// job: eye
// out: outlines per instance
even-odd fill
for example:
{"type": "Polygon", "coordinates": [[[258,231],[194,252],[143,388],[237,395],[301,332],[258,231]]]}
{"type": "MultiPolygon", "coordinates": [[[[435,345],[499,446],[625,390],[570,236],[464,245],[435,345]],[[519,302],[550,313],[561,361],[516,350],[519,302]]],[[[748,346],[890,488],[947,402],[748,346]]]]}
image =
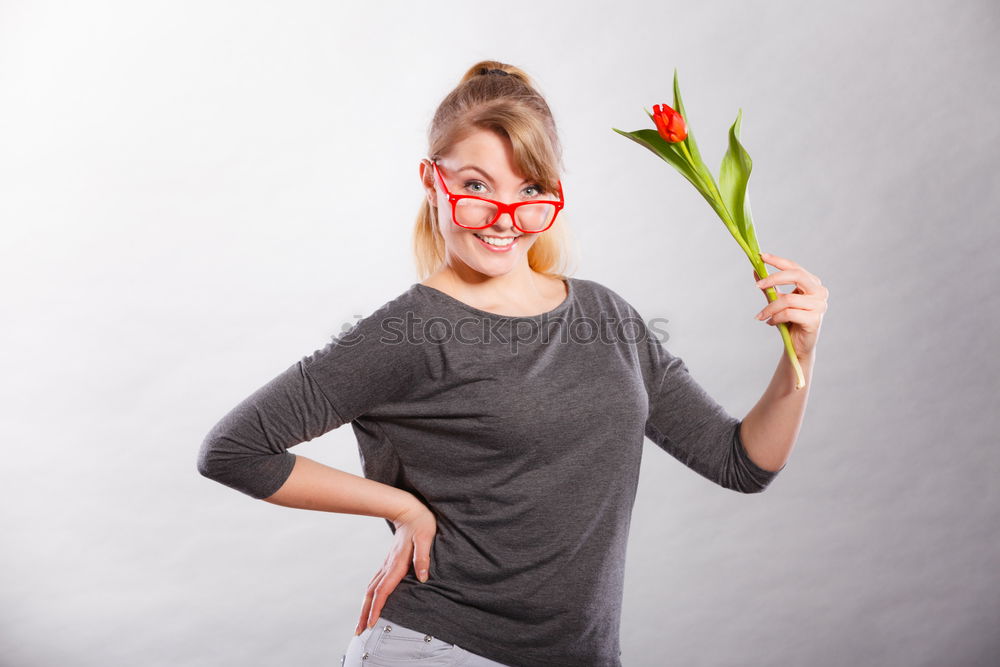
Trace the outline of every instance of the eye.
{"type": "MultiPolygon", "coordinates": [[[[476,180],[472,180],[465,182],[464,187],[471,192],[477,194],[484,194],[488,189],[481,190],[473,189],[477,186],[487,187],[480,181],[476,180]]],[[[530,197],[536,197],[545,193],[545,191],[539,184],[535,183],[525,187],[525,191],[534,190],[534,194],[529,194],[530,197]]]]}

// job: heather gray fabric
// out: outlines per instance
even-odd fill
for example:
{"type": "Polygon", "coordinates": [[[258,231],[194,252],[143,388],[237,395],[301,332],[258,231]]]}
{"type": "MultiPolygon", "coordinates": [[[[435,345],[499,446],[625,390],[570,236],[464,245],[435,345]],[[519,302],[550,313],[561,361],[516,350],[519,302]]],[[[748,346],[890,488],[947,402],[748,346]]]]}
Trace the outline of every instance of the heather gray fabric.
{"type": "Polygon", "coordinates": [[[364,476],[410,491],[434,512],[438,522],[428,581],[420,584],[411,570],[387,600],[382,613],[400,623],[501,663],[516,665],[620,665],[619,630],[627,538],[645,436],[704,478],[744,494],[762,491],[778,473],[761,469],[748,456],[739,437],[740,423],[698,385],[681,359],[669,353],[631,305],[614,291],[592,280],[568,278],[568,298],[551,311],[534,317],[505,317],[475,308],[419,282],[357,323],[347,334],[306,356],[244,400],[212,428],[198,451],[199,472],[259,500],[277,491],[290,473],[296,457],[286,449],[350,422],[357,436],[364,476]]]}

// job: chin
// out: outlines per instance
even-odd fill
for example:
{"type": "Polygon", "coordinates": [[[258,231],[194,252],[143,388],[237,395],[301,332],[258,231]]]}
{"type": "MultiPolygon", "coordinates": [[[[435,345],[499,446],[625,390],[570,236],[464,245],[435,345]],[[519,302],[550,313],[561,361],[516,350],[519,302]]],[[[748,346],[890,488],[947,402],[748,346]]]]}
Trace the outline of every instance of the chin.
{"type": "Polygon", "coordinates": [[[510,272],[522,262],[526,260],[526,255],[535,239],[529,234],[521,234],[516,242],[516,246],[505,252],[497,252],[483,247],[483,244],[471,233],[453,248],[453,253],[468,267],[484,275],[495,277],[504,275],[510,272]]]}
{"type": "Polygon", "coordinates": [[[483,257],[481,252],[476,251],[470,256],[466,257],[467,264],[475,268],[485,274],[496,276],[508,273],[526,259],[524,251],[516,251],[509,253],[483,257]]]}
{"type": "Polygon", "coordinates": [[[466,262],[468,266],[481,274],[492,277],[498,277],[510,273],[516,266],[518,262],[466,262]]]}

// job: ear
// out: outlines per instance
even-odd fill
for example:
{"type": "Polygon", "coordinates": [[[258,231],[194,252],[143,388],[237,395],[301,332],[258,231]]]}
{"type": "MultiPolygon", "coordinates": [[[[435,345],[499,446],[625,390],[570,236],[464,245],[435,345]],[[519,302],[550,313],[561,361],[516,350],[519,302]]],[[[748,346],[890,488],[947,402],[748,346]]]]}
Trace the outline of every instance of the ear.
{"type": "Polygon", "coordinates": [[[437,207],[437,192],[434,178],[433,167],[429,160],[425,158],[421,160],[419,167],[419,172],[421,183],[425,190],[425,194],[431,207],[437,207]]]}

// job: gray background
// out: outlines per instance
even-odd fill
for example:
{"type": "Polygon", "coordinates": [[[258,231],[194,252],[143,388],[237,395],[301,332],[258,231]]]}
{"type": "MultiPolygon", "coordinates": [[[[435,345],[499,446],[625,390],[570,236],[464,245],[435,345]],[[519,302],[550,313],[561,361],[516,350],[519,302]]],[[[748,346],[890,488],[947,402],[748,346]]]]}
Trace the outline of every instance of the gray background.
{"type": "MultiPolygon", "coordinates": [[[[643,108],[672,100],[672,71],[677,66],[691,126],[716,174],[729,127],[743,108],[742,138],[756,165],[749,185],[762,249],[798,261],[831,289],[805,422],[788,467],[765,493],[748,497],[712,485],[648,442],[631,532],[621,640],[625,665],[988,665],[1000,656],[1000,518],[996,336],[998,304],[997,5],[991,2],[405,3],[272,2],[7,2],[0,3],[0,243],[3,465],[0,570],[0,664],[20,666],[169,666],[336,665],[354,630],[365,586],[387,553],[391,535],[382,519],[287,509],[256,501],[197,475],[195,453],[208,427],[251,391],[417,280],[410,255],[411,226],[422,194],[417,171],[434,107],[476,60],[492,57],[527,69],[553,107],[566,149],[566,216],[579,252],[577,274],[623,293],[646,318],[668,317],[669,347],[685,359],[697,379],[734,414],[744,415],[760,397],[783,350],[777,330],[751,319],[764,304],[744,255],[698,193],[667,164],[610,130],[649,127],[643,108]]],[[[361,474],[350,427],[296,447],[295,452],[361,474]]]]}

